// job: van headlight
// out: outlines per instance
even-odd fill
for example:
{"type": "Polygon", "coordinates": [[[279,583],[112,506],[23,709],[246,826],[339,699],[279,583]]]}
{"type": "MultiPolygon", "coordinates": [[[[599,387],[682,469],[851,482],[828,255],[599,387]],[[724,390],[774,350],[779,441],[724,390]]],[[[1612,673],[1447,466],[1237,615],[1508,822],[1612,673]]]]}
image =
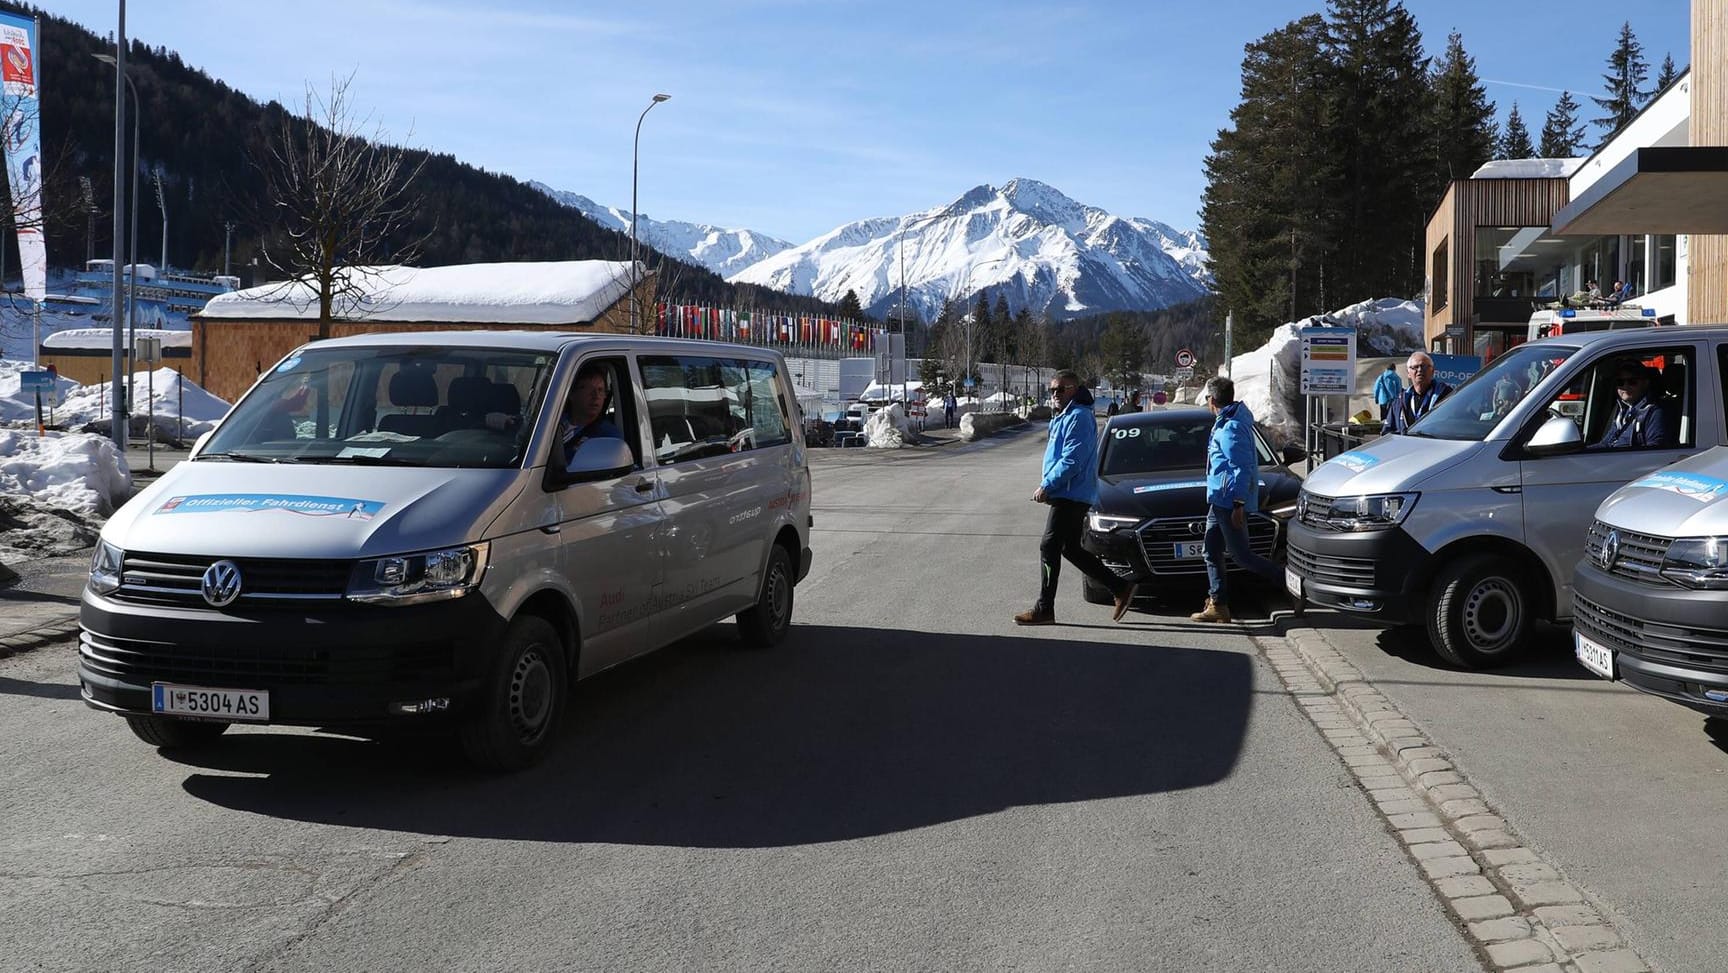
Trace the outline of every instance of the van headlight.
{"type": "Polygon", "coordinates": [[[1677,538],[1670,544],[1659,571],[1661,576],[1687,588],[1711,590],[1728,590],[1728,537],[1677,538]]]}
{"type": "Polygon", "coordinates": [[[1408,514],[1420,493],[1406,493],[1342,497],[1324,501],[1319,498],[1304,497],[1302,503],[1306,518],[1317,519],[1331,529],[1341,531],[1366,531],[1386,529],[1398,525],[1408,514]]]}
{"type": "Polygon", "coordinates": [[[99,541],[93,554],[89,575],[88,586],[95,594],[108,594],[117,590],[121,583],[121,573],[124,555],[122,550],[114,545],[105,541],[99,541]]]}
{"type": "Polygon", "coordinates": [[[1124,527],[1132,527],[1140,522],[1139,518],[1106,515],[1093,510],[1088,513],[1087,522],[1091,530],[1098,532],[1107,532],[1124,527]]]}
{"type": "Polygon", "coordinates": [[[490,544],[481,543],[426,552],[362,560],[355,566],[346,596],[350,601],[391,605],[407,605],[462,597],[477,586],[486,568],[490,544]]]}

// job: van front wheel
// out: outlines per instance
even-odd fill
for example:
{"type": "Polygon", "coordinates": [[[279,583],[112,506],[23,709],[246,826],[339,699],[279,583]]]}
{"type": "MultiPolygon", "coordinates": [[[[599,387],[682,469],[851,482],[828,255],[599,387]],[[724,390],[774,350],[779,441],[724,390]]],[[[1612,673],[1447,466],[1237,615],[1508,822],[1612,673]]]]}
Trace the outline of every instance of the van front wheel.
{"type": "Polygon", "coordinates": [[[757,603],[735,616],[740,636],[746,645],[762,648],[772,647],[782,641],[789,631],[794,606],[794,584],[790,558],[784,548],[775,543],[771,551],[757,603]]]}
{"type": "Polygon", "coordinates": [[[465,754],[478,768],[491,771],[516,771],[538,762],[549,750],[566,701],[565,648],[553,626],[539,617],[523,616],[512,622],[484,682],[475,710],[460,727],[460,738],[465,754]]]}
{"type": "Polygon", "coordinates": [[[1512,560],[1484,555],[1476,555],[1455,559],[1442,567],[1435,579],[1427,624],[1430,643],[1445,660],[1462,667],[1473,669],[1503,666],[1515,660],[1523,649],[1531,621],[1532,599],[1512,560]]]}

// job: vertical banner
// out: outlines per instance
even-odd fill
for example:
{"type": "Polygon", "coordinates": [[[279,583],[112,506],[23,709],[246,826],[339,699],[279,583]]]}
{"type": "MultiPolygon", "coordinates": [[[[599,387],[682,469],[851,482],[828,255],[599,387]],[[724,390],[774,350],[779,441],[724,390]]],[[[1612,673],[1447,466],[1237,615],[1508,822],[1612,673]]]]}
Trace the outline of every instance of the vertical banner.
{"type": "Polygon", "coordinates": [[[42,226],[42,166],[39,122],[40,106],[37,78],[35,23],[31,18],[0,12],[0,141],[3,145],[18,241],[23,285],[26,296],[39,304],[44,300],[46,288],[46,254],[42,226]]]}

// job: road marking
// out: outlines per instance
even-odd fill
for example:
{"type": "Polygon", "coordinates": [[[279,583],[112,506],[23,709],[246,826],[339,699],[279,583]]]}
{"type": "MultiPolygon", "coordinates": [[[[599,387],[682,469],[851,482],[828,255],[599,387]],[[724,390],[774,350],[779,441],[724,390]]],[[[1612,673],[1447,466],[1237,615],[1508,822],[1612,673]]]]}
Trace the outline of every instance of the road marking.
{"type": "Polygon", "coordinates": [[[1523,843],[1509,823],[1496,813],[1442,751],[1327,640],[1321,630],[1290,626],[1282,638],[1254,636],[1259,652],[1362,788],[1437,896],[1443,901],[1489,968],[1498,971],[1543,964],[1543,969],[1639,973],[1650,968],[1580,889],[1523,843]]]}

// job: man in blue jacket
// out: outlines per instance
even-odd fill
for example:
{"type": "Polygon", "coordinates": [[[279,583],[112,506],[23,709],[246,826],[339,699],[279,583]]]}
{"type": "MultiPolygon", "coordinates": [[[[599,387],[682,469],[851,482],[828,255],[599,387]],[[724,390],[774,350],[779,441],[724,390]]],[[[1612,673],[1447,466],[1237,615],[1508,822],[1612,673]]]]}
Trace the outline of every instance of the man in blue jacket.
{"type": "Polygon", "coordinates": [[[1045,625],[1054,623],[1054,601],[1063,556],[1115,596],[1113,620],[1120,620],[1131,605],[1137,588],[1108,569],[1096,556],[1082,548],[1081,539],[1087,512],[1097,501],[1098,436],[1092,396],[1074,371],[1057,371],[1048,389],[1055,413],[1050,422],[1041,482],[1031,499],[1050,506],[1045,533],[1040,544],[1041,582],[1039,597],[1033,608],[1013,616],[1018,625],[1045,625]]]}
{"type": "Polygon", "coordinates": [[[1385,422],[1389,415],[1392,404],[1403,390],[1402,383],[1397,374],[1395,363],[1388,363],[1376,382],[1373,391],[1375,400],[1379,408],[1381,422],[1385,422]]]}
{"type": "Polygon", "coordinates": [[[1202,610],[1190,615],[1191,620],[1202,622],[1230,622],[1225,553],[1241,567],[1269,580],[1278,581],[1283,575],[1277,565],[1252,551],[1246,527],[1247,517],[1257,511],[1259,496],[1259,462],[1253,434],[1254,417],[1246,405],[1234,400],[1234,384],[1229,378],[1214,377],[1205,384],[1204,396],[1215,419],[1207,449],[1207,511],[1204,547],[1210,593],[1202,610]]]}
{"type": "Polygon", "coordinates": [[[1430,411],[1454,390],[1449,384],[1436,378],[1433,358],[1424,352],[1416,351],[1410,355],[1405,364],[1412,384],[1399,394],[1392,404],[1389,415],[1385,420],[1382,431],[1387,434],[1405,434],[1412,424],[1430,411]]]}

